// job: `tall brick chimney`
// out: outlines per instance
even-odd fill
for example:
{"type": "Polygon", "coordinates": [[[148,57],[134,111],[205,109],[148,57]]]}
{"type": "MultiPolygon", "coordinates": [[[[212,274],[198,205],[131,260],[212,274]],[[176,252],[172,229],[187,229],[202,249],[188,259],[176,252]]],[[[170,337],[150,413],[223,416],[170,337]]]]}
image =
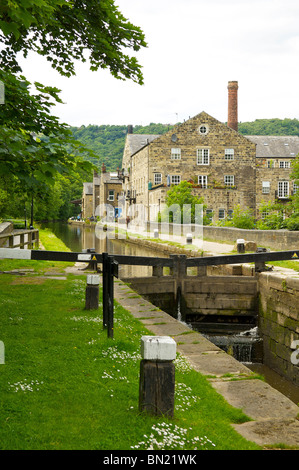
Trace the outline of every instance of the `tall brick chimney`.
{"type": "Polygon", "coordinates": [[[237,131],[238,131],[238,82],[236,81],[229,81],[228,84],[228,121],[227,126],[237,131]]]}

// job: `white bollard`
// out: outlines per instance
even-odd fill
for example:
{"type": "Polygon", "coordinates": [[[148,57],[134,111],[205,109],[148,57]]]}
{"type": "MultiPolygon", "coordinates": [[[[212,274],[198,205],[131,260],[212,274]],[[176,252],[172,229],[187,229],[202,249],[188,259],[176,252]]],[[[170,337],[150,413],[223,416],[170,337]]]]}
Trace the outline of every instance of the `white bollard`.
{"type": "Polygon", "coordinates": [[[191,233],[187,233],[186,238],[186,243],[188,244],[192,244],[192,238],[193,238],[191,233]]]}
{"type": "Polygon", "coordinates": [[[141,351],[142,359],[140,365],[139,402],[139,410],[144,411],[156,415],[166,415],[172,417],[174,413],[175,377],[175,368],[173,361],[176,357],[176,344],[174,340],[167,336],[143,336],[141,339],[141,351]]]}
{"type": "Polygon", "coordinates": [[[99,305],[99,292],[100,276],[98,275],[87,275],[86,297],[85,302],[85,309],[88,310],[98,309],[99,305]]]}

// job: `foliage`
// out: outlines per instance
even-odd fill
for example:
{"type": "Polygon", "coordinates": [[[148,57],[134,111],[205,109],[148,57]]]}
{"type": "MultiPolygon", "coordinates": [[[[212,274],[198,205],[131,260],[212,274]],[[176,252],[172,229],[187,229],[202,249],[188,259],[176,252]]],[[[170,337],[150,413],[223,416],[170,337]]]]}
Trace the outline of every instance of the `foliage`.
{"type": "Polygon", "coordinates": [[[172,223],[200,223],[200,219],[201,211],[196,210],[196,206],[203,206],[203,198],[193,195],[192,188],[192,184],[186,181],[182,181],[180,184],[172,186],[167,193],[166,200],[167,209],[165,208],[162,212],[161,216],[161,220],[172,223]]]}
{"type": "Polygon", "coordinates": [[[238,126],[238,130],[241,134],[246,135],[275,135],[279,136],[286,135],[299,135],[299,120],[295,119],[258,119],[252,122],[241,122],[238,126]]]}
{"type": "Polygon", "coordinates": [[[0,69],[0,78],[5,84],[5,104],[0,106],[0,176],[13,175],[20,183],[24,191],[36,192],[44,189],[48,184],[54,184],[55,176],[59,173],[71,173],[80,170],[91,172],[92,168],[91,164],[78,156],[81,151],[88,151],[79,142],[74,139],[66,124],[59,123],[59,119],[50,114],[50,109],[55,103],[60,101],[58,88],[46,87],[39,83],[35,82],[36,92],[31,94],[31,84],[22,76],[17,76],[0,69]]]}
{"type": "Polygon", "coordinates": [[[140,84],[144,83],[141,68],[135,57],[129,57],[126,53],[127,49],[137,51],[146,45],[143,32],[124,18],[112,0],[28,0],[24,1],[12,0],[3,0],[0,6],[0,57],[2,68],[0,72],[0,80],[5,86],[5,103],[0,105],[0,215],[18,215],[28,198],[34,196],[37,217],[54,217],[58,214],[70,212],[66,205],[66,199],[72,194],[66,179],[62,185],[58,175],[64,175],[69,182],[81,175],[81,185],[85,174],[92,174],[93,167],[90,161],[97,159],[90,150],[75,139],[67,125],[59,123],[59,119],[51,114],[51,109],[57,102],[61,103],[58,89],[35,82],[34,86],[21,75],[21,68],[18,62],[19,52],[27,57],[29,52],[35,52],[45,57],[61,75],[69,76],[75,74],[75,61],[85,62],[89,53],[90,69],[109,68],[111,74],[118,79],[130,79],[140,84]]]}
{"type": "MultiPolygon", "coordinates": [[[[78,127],[70,127],[74,138],[93,151],[94,155],[91,157],[86,154],[86,158],[90,160],[100,170],[103,163],[104,163],[108,171],[114,171],[122,166],[122,161],[123,153],[127,131],[127,125],[92,125],[84,126],[78,127]]],[[[157,124],[152,123],[146,126],[141,126],[139,125],[134,127],[134,133],[139,134],[154,134],[161,135],[169,130],[169,125],[157,124]]]]}
{"type": "Polygon", "coordinates": [[[270,202],[271,203],[265,203],[260,206],[259,210],[260,214],[267,214],[262,218],[257,221],[257,229],[264,230],[277,230],[283,228],[285,207],[283,204],[270,202]]]}
{"type": "Polygon", "coordinates": [[[1,2],[0,13],[0,28],[2,32],[0,40],[3,46],[0,55],[2,65],[14,72],[21,72],[17,59],[17,53],[22,52],[26,58],[30,50],[45,57],[61,75],[69,76],[75,74],[75,61],[87,62],[86,55],[89,55],[90,69],[95,71],[101,68],[109,68],[110,74],[119,79],[131,79],[140,84],[144,83],[141,68],[135,56],[131,57],[124,52],[129,48],[135,52],[146,46],[144,35],[141,29],[130,23],[121,13],[113,0],[50,0],[31,0],[25,1],[5,0],[1,2]]]}
{"type": "Polygon", "coordinates": [[[232,217],[224,221],[220,221],[220,225],[226,226],[229,227],[235,227],[243,229],[251,229],[255,228],[255,220],[251,210],[247,209],[248,210],[242,210],[239,205],[238,205],[234,207],[232,217]]]}

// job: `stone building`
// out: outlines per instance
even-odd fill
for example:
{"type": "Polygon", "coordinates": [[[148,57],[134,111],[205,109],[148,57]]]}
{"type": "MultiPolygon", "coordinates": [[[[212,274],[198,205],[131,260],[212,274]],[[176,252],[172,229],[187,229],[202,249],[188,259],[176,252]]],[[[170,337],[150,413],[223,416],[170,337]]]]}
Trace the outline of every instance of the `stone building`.
{"type": "Polygon", "coordinates": [[[93,173],[93,182],[83,183],[82,206],[82,219],[101,217],[107,215],[112,219],[121,215],[122,209],[120,202],[120,197],[122,193],[122,182],[120,178],[118,172],[107,172],[104,164],[100,175],[96,172],[93,173]]]}
{"type": "Polygon", "coordinates": [[[243,136],[238,131],[238,82],[228,82],[228,124],[223,124],[205,112],[203,112],[181,124],[177,125],[164,135],[134,135],[132,126],[129,126],[123,156],[123,189],[126,196],[127,210],[131,203],[144,208],[144,220],[157,220],[157,214],[163,207],[169,186],[178,184],[184,180],[192,182],[194,194],[203,197],[209,215],[216,221],[230,216],[237,205],[242,209],[250,209],[255,216],[259,216],[259,206],[265,202],[279,200],[286,201],[297,188],[290,179],[291,161],[299,152],[299,137],[243,136]]]}
{"type": "Polygon", "coordinates": [[[277,201],[283,203],[288,202],[293,194],[297,191],[297,187],[295,183],[291,178],[292,166],[292,162],[299,153],[299,136],[247,136],[247,138],[256,144],[256,206],[258,210],[263,204],[277,201]]]}
{"type": "Polygon", "coordinates": [[[93,184],[88,182],[84,182],[86,183],[83,183],[83,189],[81,205],[81,214],[83,219],[90,218],[93,214],[93,203],[94,199],[93,194],[93,184]]]}

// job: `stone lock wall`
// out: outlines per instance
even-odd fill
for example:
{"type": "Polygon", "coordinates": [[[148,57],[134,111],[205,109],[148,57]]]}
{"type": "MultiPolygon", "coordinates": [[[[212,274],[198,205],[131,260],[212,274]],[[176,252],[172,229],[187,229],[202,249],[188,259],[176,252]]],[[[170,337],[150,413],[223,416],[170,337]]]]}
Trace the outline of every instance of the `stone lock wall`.
{"type": "MultiPolygon", "coordinates": [[[[299,340],[299,309],[298,305],[299,287],[299,277],[284,277],[281,273],[277,274],[271,273],[261,273],[258,278],[260,295],[259,318],[259,330],[263,338],[264,350],[264,363],[281,375],[286,377],[299,386],[299,365],[292,363],[292,354],[295,350],[290,347],[293,341],[299,340]]],[[[297,358],[299,358],[298,352],[297,358]]]]}

